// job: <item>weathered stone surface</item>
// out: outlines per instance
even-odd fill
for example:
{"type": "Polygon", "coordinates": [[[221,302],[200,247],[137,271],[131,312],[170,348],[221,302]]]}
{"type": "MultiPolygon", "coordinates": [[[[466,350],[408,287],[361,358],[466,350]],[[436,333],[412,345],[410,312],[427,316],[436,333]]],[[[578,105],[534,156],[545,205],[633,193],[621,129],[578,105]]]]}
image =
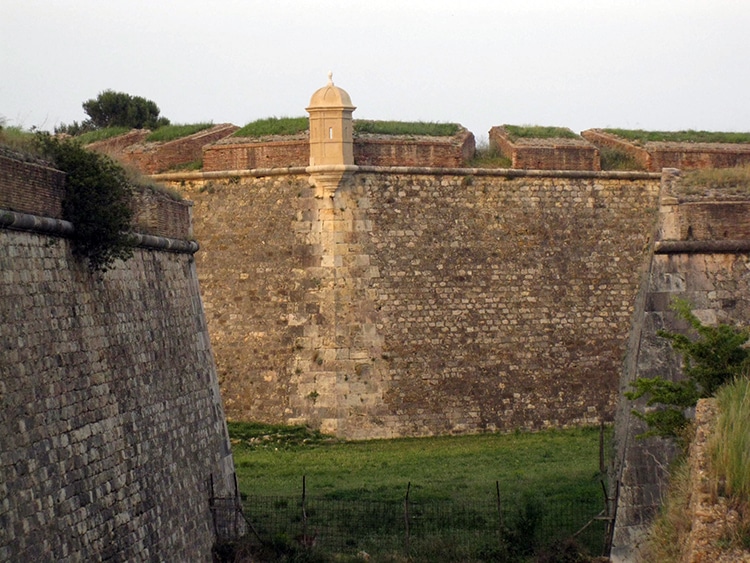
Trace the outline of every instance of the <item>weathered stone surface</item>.
{"type": "Polygon", "coordinates": [[[173,183],[195,202],[196,237],[203,243],[198,266],[227,411],[230,417],[311,423],[348,437],[416,435],[553,427],[612,420],[618,380],[636,294],[646,266],[648,242],[653,230],[659,180],[647,175],[581,173],[472,175],[448,170],[432,174],[380,169],[356,174],[330,197],[310,186],[305,175],[252,176],[173,183]]]}
{"type": "Polygon", "coordinates": [[[212,493],[226,497],[234,494],[233,465],[192,254],[138,248],[133,258],[98,277],[73,258],[67,239],[33,232],[0,228],[0,561],[32,561],[210,561],[215,529],[209,503],[212,493]]]}

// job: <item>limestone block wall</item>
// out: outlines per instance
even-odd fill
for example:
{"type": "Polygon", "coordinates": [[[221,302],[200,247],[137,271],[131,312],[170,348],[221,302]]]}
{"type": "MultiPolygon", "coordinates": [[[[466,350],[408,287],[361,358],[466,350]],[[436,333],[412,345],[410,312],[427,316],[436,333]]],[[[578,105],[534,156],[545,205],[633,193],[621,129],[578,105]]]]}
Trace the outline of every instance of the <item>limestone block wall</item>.
{"type": "Polygon", "coordinates": [[[270,176],[268,171],[225,177],[198,175],[171,178],[194,201],[195,235],[202,243],[198,266],[228,416],[239,418],[307,422],[346,437],[377,437],[554,427],[613,419],[620,367],[655,219],[659,177],[647,174],[444,170],[362,168],[330,197],[301,173],[270,176]]]}
{"type": "MultiPolygon", "coordinates": [[[[68,240],[54,230],[65,223],[37,218],[34,224],[53,225],[45,231],[11,222],[19,228],[0,228],[0,498],[0,561],[58,561],[131,560],[210,561],[215,537],[211,496],[234,496],[234,472],[216,376],[191,248],[186,252],[164,251],[181,246],[165,238],[146,237],[132,259],[97,277],[73,257],[68,240]]],[[[15,214],[2,210],[3,226],[15,214]]]]}
{"type": "MultiPolygon", "coordinates": [[[[750,322],[750,238],[744,217],[747,211],[747,201],[717,202],[707,197],[703,202],[682,201],[678,171],[665,171],[660,206],[660,215],[649,274],[637,304],[630,344],[621,383],[621,392],[626,391],[634,378],[659,376],[674,379],[681,377],[681,359],[673,353],[666,340],[657,336],[657,330],[686,331],[689,327],[669,308],[673,298],[678,297],[691,303],[697,316],[705,323],[738,323],[746,325],[750,322]]],[[[641,540],[660,505],[666,489],[669,463],[677,452],[673,443],[662,439],[639,440],[635,437],[646,430],[643,424],[630,414],[633,404],[622,397],[617,415],[616,434],[617,455],[614,472],[619,490],[613,546],[613,561],[632,561],[641,540]]]]}
{"type": "Polygon", "coordinates": [[[582,170],[597,171],[601,170],[600,156],[597,148],[586,140],[561,138],[547,139],[519,139],[512,141],[504,127],[492,127],[489,132],[489,139],[491,143],[498,147],[502,154],[511,160],[513,169],[560,170],[582,170]]]}

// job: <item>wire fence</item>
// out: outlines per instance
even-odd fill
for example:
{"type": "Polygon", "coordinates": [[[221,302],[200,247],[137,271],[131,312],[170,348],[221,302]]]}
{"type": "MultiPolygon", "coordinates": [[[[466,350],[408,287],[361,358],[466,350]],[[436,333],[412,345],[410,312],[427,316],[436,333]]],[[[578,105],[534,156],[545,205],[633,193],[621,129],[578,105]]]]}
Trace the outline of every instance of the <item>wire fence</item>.
{"type": "Polygon", "coordinates": [[[560,549],[564,544],[594,555],[600,555],[604,549],[607,520],[601,498],[562,501],[526,495],[500,500],[499,495],[482,500],[469,502],[412,499],[407,490],[406,498],[395,501],[347,500],[300,496],[248,496],[243,503],[243,508],[256,540],[281,552],[307,550],[334,556],[401,556],[416,561],[522,561],[534,555],[560,549]]]}

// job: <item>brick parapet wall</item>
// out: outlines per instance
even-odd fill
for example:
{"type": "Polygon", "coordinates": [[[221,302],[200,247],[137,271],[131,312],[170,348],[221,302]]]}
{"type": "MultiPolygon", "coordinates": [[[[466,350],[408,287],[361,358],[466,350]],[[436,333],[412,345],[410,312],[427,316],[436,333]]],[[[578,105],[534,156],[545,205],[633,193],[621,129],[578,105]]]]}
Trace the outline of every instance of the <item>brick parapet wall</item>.
{"type": "Polygon", "coordinates": [[[62,214],[61,204],[64,193],[65,173],[40,163],[23,161],[16,155],[0,155],[0,208],[24,213],[35,214],[55,218],[60,218],[62,214]]]}
{"type": "MultiPolygon", "coordinates": [[[[16,157],[0,155],[0,209],[55,219],[62,219],[62,202],[65,190],[65,173],[39,163],[23,161],[16,157]]],[[[133,227],[135,231],[156,236],[179,239],[192,239],[192,230],[191,203],[187,201],[176,201],[149,188],[134,189],[133,207],[134,213],[133,227]]]]}
{"type": "Polygon", "coordinates": [[[600,171],[601,167],[599,152],[597,148],[583,139],[527,139],[512,141],[506,130],[502,127],[492,127],[489,133],[489,141],[496,146],[504,156],[511,159],[512,168],[521,169],[568,170],[581,170],[600,171]]]}
{"type": "MultiPolygon", "coordinates": [[[[367,166],[410,166],[455,168],[462,166],[474,156],[474,138],[471,133],[464,131],[453,137],[414,137],[363,135],[355,135],[353,148],[355,164],[367,166]]],[[[309,138],[305,135],[297,138],[266,140],[245,140],[233,139],[205,147],[203,159],[205,172],[296,167],[309,165],[309,138]]]]}
{"type": "Polygon", "coordinates": [[[145,129],[136,129],[121,135],[86,145],[87,149],[104,154],[110,155],[114,158],[118,158],[125,149],[135,144],[142,143],[152,131],[145,129]]]}
{"type": "Polygon", "coordinates": [[[354,136],[354,163],[363,166],[379,166],[383,167],[398,166],[410,166],[454,168],[463,166],[474,156],[475,146],[475,140],[473,134],[465,130],[455,136],[451,137],[424,137],[406,138],[398,136],[381,136],[360,134],[354,136]]]}
{"type": "Polygon", "coordinates": [[[244,141],[240,138],[229,139],[225,142],[206,146],[203,151],[203,168],[204,172],[235,170],[245,170],[261,168],[280,168],[309,165],[309,141],[306,136],[303,138],[262,142],[248,140],[244,141]]]}
{"type": "Polygon", "coordinates": [[[181,165],[197,161],[203,158],[203,147],[225,138],[232,134],[239,127],[229,124],[220,124],[186,137],[167,142],[154,142],[132,145],[124,148],[116,155],[119,160],[135,167],[143,173],[152,174],[166,171],[181,165]]]}
{"type": "Polygon", "coordinates": [[[592,129],[582,132],[582,136],[595,145],[608,148],[622,152],[631,156],[647,171],[658,172],[665,168],[692,169],[717,168],[725,168],[750,164],[750,145],[722,143],[690,143],[648,142],[641,146],[635,143],[598,129],[592,129]]]}
{"type": "Polygon", "coordinates": [[[305,174],[265,176],[170,176],[195,203],[196,235],[203,245],[198,264],[227,411],[234,418],[331,424],[344,437],[377,437],[553,427],[610,420],[614,414],[619,366],[625,348],[634,299],[645,265],[644,248],[652,229],[659,176],[643,173],[504,171],[363,167],[333,199],[317,197],[305,174]]]}

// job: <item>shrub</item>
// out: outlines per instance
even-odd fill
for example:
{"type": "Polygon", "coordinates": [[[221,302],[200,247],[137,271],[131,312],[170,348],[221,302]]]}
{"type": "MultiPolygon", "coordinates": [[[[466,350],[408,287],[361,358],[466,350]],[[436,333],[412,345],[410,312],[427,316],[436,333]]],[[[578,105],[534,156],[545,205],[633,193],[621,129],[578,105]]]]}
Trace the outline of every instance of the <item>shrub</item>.
{"type": "Polygon", "coordinates": [[[620,150],[605,148],[600,148],[600,152],[601,166],[602,170],[642,170],[643,168],[632,155],[620,150]]]}
{"type": "Polygon", "coordinates": [[[692,312],[688,302],[676,299],[672,307],[682,319],[687,321],[697,335],[697,339],[691,340],[687,335],[660,330],[657,334],[669,340],[673,348],[683,354],[683,370],[684,380],[673,382],[660,377],[650,378],[639,378],[630,385],[636,389],[625,394],[627,398],[633,400],[650,395],[646,406],[663,405],[661,409],[644,413],[633,411],[635,415],[646,422],[650,429],[642,436],[678,437],[688,423],[684,413],[686,408],[694,406],[699,398],[713,396],[720,386],[744,372],[749,363],[750,353],[744,346],[750,337],[750,331],[723,324],[714,327],[703,325],[692,312]]]}
{"type": "Polygon", "coordinates": [[[86,259],[91,270],[102,272],[108,270],[116,259],[128,259],[132,254],[132,244],[130,236],[132,215],[131,204],[131,189],[123,169],[107,156],[87,151],[77,142],[56,139],[47,134],[37,134],[37,142],[43,153],[52,159],[53,163],[66,174],[65,193],[62,204],[63,218],[74,224],[73,243],[73,253],[86,259]]]}

